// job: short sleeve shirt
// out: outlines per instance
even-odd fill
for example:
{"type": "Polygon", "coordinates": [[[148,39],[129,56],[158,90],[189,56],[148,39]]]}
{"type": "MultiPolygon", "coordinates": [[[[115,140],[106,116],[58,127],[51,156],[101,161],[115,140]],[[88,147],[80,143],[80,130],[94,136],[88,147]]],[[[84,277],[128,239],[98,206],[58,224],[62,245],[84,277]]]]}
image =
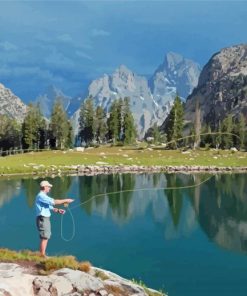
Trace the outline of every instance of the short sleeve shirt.
{"type": "Polygon", "coordinates": [[[36,216],[40,216],[49,217],[51,216],[51,214],[50,210],[52,210],[55,203],[53,198],[49,197],[45,192],[41,191],[37,194],[35,204],[36,212],[36,216]]]}

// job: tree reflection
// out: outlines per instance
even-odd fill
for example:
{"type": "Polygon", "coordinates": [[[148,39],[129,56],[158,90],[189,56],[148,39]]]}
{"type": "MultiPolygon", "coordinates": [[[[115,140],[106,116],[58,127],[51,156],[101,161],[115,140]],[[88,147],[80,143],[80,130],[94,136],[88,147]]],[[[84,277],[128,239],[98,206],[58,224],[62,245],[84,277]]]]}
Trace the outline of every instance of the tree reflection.
{"type": "MultiPolygon", "coordinates": [[[[49,182],[53,185],[51,193],[49,193],[49,196],[56,199],[63,198],[67,197],[67,193],[71,185],[72,180],[70,176],[64,176],[62,177],[50,178],[46,178],[49,182]]],[[[36,196],[40,190],[40,182],[45,178],[40,178],[34,179],[29,178],[27,179],[23,179],[22,182],[23,187],[25,190],[26,197],[28,206],[31,208],[34,206],[36,196]]]]}
{"type": "Polygon", "coordinates": [[[40,188],[39,184],[41,180],[37,179],[27,178],[29,179],[22,179],[22,184],[25,191],[26,198],[28,206],[31,208],[33,207],[35,202],[35,198],[40,189],[40,188]]]}
{"type": "Polygon", "coordinates": [[[129,214],[129,204],[132,196],[132,192],[121,192],[127,190],[133,190],[135,186],[135,176],[131,174],[111,174],[109,175],[83,176],[79,180],[79,190],[80,200],[82,204],[81,206],[85,209],[88,214],[91,214],[95,210],[102,211],[106,208],[101,206],[107,202],[109,208],[116,217],[120,220],[124,220],[128,218],[129,214]],[[109,194],[109,193],[117,192],[114,194],[109,194]]]}
{"type": "MultiPolygon", "coordinates": [[[[179,189],[169,189],[165,190],[165,194],[166,194],[172,219],[174,226],[177,227],[179,223],[181,211],[183,206],[182,191],[179,189]]],[[[167,175],[167,188],[172,187],[172,188],[179,187],[183,186],[182,179],[181,181],[180,175],[174,174],[170,174],[172,175],[167,175]]]]}

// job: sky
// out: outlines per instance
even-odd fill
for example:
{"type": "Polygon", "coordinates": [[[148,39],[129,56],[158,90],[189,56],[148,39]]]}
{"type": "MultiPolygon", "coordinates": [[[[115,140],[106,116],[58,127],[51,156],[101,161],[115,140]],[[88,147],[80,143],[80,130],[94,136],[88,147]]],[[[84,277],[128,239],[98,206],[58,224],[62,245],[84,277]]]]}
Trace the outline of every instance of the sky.
{"type": "Polygon", "coordinates": [[[148,0],[123,1],[117,0],[113,1],[75,1],[71,0],[41,1],[36,0],[28,1],[9,1],[0,0],[0,82],[9,88],[25,102],[31,101],[44,92],[49,85],[53,85],[62,90],[65,94],[73,97],[86,92],[88,84],[91,80],[99,78],[105,73],[110,74],[123,63],[132,71],[140,75],[150,76],[163,61],[165,54],[171,51],[178,53],[204,66],[213,54],[225,47],[247,42],[247,1],[160,1],[148,0]]]}

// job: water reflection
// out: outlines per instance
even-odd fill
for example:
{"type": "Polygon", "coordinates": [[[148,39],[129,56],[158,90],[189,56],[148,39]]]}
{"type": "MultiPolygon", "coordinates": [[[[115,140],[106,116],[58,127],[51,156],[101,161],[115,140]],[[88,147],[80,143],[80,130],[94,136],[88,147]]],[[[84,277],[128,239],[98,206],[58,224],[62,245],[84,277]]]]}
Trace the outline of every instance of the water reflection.
{"type": "Polygon", "coordinates": [[[232,175],[218,175],[202,188],[203,190],[199,189],[194,194],[193,205],[201,227],[210,239],[215,242],[220,246],[230,250],[238,251],[246,253],[247,251],[247,199],[246,178],[246,174],[240,174],[232,175]],[[197,192],[201,190],[201,193],[197,192]]]}
{"type": "MultiPolygon", "coordinates": [[[[63,176],[63,177],[56,178],[50,179],[52,178],[47,178],[52,185],[53,183],[52,192],[52,197],[59,199],[67,197],[67,194],[71,186],[72,182],[72,178],[63,176]]],[[[35,198],[40,189],[40,185],[39,185],[42,179],[38,178],[34,179],[27,178],[22,180],[22,185],[25,191],[25,194],[28,206],[31,208],[34,206],[35,198]]]]}
{"type": "Polygon", "coordinates": [[[17,179],[2,179],[0,182],[0,208],[6,203],[10,202],[12,198],[17,197],[20,192],[21,186],[21,180],[17,179]]]}
{"type": "MultiPolygon", "coordinates": [[[[189,237],[199,226],[210,240],[227,249],[247,253],[247,199],[246,174],[229,174],[212,176],[210,180],[199,186],[189,187],[198,184],[209,177],[208,175],[166,174],[162,173],[152,174],[143,174],[120,174],[89,176],[63,177],[57,177],[53,179],[47,179],[54,185],[51,194],[53,198],[63,198],[68,196],[76,199],[75,205],[89,216],[95,213],[120,225],[129,223],[139,216],[144,216],[148,213],[151,214],[153,222],[162,230],[165,239],[177,239],[183,236],[189,237]],[[178,189],[163,189],[172,187],[178,189]],[[92,196],[101,195],[92,199],[92,196]]],[[[0,179],[0,208],[9,203],[11,199],[21,194],[22,189],[29,209],[33,207],[36,194],[39,190],[40,179],[0,179]]]]}

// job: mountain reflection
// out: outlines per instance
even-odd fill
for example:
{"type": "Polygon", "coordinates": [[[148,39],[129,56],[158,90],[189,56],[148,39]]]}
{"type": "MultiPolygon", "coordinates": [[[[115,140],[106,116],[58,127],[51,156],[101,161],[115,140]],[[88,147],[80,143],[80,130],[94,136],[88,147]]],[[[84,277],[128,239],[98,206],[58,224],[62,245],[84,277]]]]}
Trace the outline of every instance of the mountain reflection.
{"type": "Polygon", "coordinates": [[[202,187],[201,194],[194,192],[193,204],[201,227],[210,239],[215,242],[220,246],[227,249],[247,253],[247,203],[246,174],[236,174],[230,175],[218,175],[202,187]]]}
{"type": "Polygon", "coordinates": [[[21,181],[18,179],[1,179],[0,182],[0,208],[6,203],[11,201],[12,198],[17,197],[20,191],[21,187],[21,181]]]}

